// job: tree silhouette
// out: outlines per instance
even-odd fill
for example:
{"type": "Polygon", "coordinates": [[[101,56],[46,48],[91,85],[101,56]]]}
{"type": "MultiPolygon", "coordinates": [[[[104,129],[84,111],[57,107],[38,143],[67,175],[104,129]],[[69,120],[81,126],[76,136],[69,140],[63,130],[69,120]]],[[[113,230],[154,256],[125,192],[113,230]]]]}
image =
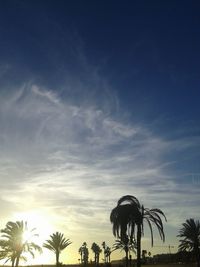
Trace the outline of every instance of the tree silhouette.
{"type": "Polygon", "coordinates": [[[83,251],[82,246],[81,246],[78,251],[81,257],[80,260],[81,263],[83,263],[83,251]]]}
{"type": "Polygon", "coordinates": [[[107,263],[111,263],[110,262],[111,248],[110,247],[106,245],[105,241],[103,241],[102,244],[103,249],[104,253],[104,260],[105,264],[107,263]]]}
{"type": "Polygon", "coordinates": [[[102,243],[102,244],[104,255],[104,262],[106,265],[106,252],[105,254],[106,248],[106,244],[104,240],[102,243]]]}
{"type": "Polygon", "coordinates": [[[126,256],[126,260],[127,262],[130,257],[131,259],[131,251],[135,253],[136,243],[131,241],[129,238],[128,243],[121,240],[116,240],[114,244],[113,245],[113,251],[118,250],[118,249],[122,251],[122,250],[125,251],[126,256]]]}
{"type": "MultiPolygon", "coordinates": [[[[153,247],[153,234],[152,223],[157,227],[161,240],[165,241],[165,237],[162,220],[160,216],[161,214],[166,221],[166,218],[164,214],[160,209],[151,209],[145,208],[140,203],[136,197],[130,195],[126,195],[119,199],[116,207],[111,211],[110,220],[113,225],[113,232],[114,236],[120,239],[124,244],[128,244],[128,242],[134,242],[136,239],[137,251],[137,267],[141,267],[141,239],[144,234],[144,222],[146,222],[150,228],[151,238],[151,243],[153,247]],[[136,237],[134,236],[136,231],[136,237]]],[[[128,266],[128,259],[126,259],[126,266],[128,266]]]]}
{"type": "Polygon", "coordinates": [[[50,239],[46,241],[42,246],[54,252],[56,256],[56,266],[58,267],[59,265],[59,257],[61,252],[72,243],[69,239],[66,239],[62,233],[58,232],[57,232],[50,235],[50,239]]]}
{"type": "Polygon", "coordinates": [[[146,258],[147,254],[147,250],[142,250],[142,259],[144,264],[146,264],[147,259],[146,258]]]}
{"type": "Polygon", "coordinates": [[[35,237],[37,235],[33,233],[35,229],[28,231],[27,222],[19,221],[13,222],[9,221],[4,229],[1,230],[2,235],[1,236],[3,239],[0,240],[0,245],[2,249],[0,256],[1,259],[6,258],[6,262],[11,261],[12,265],[12,267],[18,267],[20,259],[25,260],[26,262],[26,257],[22,254],[26,253],[30,253],[34,258],[34,251],[39,251],[41,254],[42,250],[41,247],[32,242],[31,239],[34,235],[35,237]],[[29,239],[24,240],[24,234],[28,232],[31,234],[29,239]]]}
{"type": "Polygon", "coordinates": [[[88,264],[89,252],[87,247],[87,243],[85,242],[84,241],[82,245],[79,249],[79,253],[81,256],[81,263],[85,264],[83,265],[86,266],[88,264]]]}
{"type": "Polygon", "coordinates": [[[105,249],[105,253],[106,263],[110,263],[110,258],[111,252],[112,252],[110,247],[107,246],[105,249]]]}
{"type": "Polygon", "coordinates": [[[98,246],[100,245],[98,245],[94,242],[91,247],[91,248],[95,255],[95,265],[98,266],[99,264],[99,256],[102,251],[100,247],[98,246]]]}
{"type": "Polygon", "coordinates": [[[179,233],[178,237],[184,238],[180,240],[179,239],[180,244],[179,247],[179,251],[188,251],[192,252],[195,257],[197,262],[197,266],[200,267],[200,222],[195,220],[191,218],[189,219],[187,219],[185,223],[182,224],[183,227],[179,230],[179,233]]]}

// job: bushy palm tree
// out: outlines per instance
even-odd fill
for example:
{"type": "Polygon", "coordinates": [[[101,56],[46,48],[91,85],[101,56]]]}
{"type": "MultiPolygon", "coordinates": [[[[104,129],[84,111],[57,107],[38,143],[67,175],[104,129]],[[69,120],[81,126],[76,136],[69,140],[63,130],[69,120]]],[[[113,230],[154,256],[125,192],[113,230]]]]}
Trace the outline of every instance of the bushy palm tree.
{"type": "Polygon", "coordinates": [[[126,242],[125,242],[121,240],[115,240],[115,243],[113,245],[113,249],[112,251],[118,250],[118,249],[122,251],[122,250],[124,251],[126,255],[125,260],[126,258],[126,265],[128,265],[128,261],[129,257],[131,260],[131,251],[135,253],[136,243],[132,241],[130,240],[132,239],[127,239],[126,242]]]}
{"type": "Polygon", "coordinates": [[[56,256],[56,266],[58,267],[59,265],[59,257],[61,252],[72,243],[69,239],[66,239],[62,233],[58,232],[57,232],[50,235],[50,239],[46,241],[42,246],[54,252],[56,256]]]}
{"type": "Polygon", "coordinates": [[[125,251],[126,257],[126,261],[130,258],[131,252],[131,251],[135,253],[136,244],[129,239],[128,242],[125,242],[121,240],[116,240],[114,244],[113,245],[113,251],[118,250],[125,251]]]}
{"type": "Polygon", "coordinates": [[[182,228],[179,231],[179,233],[178,237],[184,238],[178,241],[180,242],[179,249],[181,251],[188,251],[192,252],[195,257],[197,262],[197,266],[200,267],[200,222],[195,220],[191,218],[189,219],[187,219],[185,223],[182,224],[182,228]]]}
{"type": "Polygon", "coordinates": [[[99,264],[99,256],[102,251],[100,247],[98,246],[100,245],[98,245],[94,242],[91,247],[91,248],[95,255],[95,265],[98,266],[99,264]]]}
{"type": "MultiPolygon", "coordinates": [[[[126,195],[119,199],[116,207],[112,211],[110,216],[110,220],[113,225],[113,232],[114,236],[120,239],[123,243],[128,244],[128,242],[134,242],[136,239],[137,253],[137,267],[141,267],[141,239],[144,234],[144,221],[148,224],[151,234],[151,243],[153,247],[153,233],[152,224],[156,226],[158,230],[161,240],[165,241],[165,237],[162,220],[160,216],[161,214],[166,221],[166,218],[164,214],[160,209],[151,209],[145,208],[140,203],[136,197],[130,195],[126,195]]],[[[126,266],[128,266],[128,258],[126,261],[126,266]]]]}
{"type": "MultiPolygon", "coordinates": [[[[30,253],[34,258],[34,251],[39,251],[41,254],[42,250],[41,247],[35,244],[35,243],[28,239],[24,240],[24,234],[28,231],[27,222],[20,221],[12,222],[11,221],[6,224],[6,228],[1,230],[2,236],[1,234],[2,239],[0,241],[0,245],[2,249],[0,255],[0,259],[7,258],[6,262],[11,260],[12,266],[13,267],[18,267],[20,259],[26,260],[26,257],[22,254],[26,253],[30,253]]],[[[36,236],[36,234],[32,234],[30,238],[30,239],[34,236],[36,236]]],[[[30,233],[31,233],[36,229],[31,229],[30,233]]]]}

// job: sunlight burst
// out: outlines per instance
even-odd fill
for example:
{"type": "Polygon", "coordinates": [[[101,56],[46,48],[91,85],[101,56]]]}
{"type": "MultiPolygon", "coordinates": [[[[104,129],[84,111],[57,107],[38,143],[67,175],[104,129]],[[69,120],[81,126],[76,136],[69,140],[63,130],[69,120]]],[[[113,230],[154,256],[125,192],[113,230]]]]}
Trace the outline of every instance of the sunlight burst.
{"type": "Polygon", "coordinates": [[[22,238],[23,242],[24,243],[28,241],[32,241],[31,238],[32,240],[32,235],[31,231],[27,230],[26,230],[23,234],[22,238]]]}
{"type": "MultiPolygon", "coordinates": [[[[36,211],[28,211],[24,212],[14,213],[14,220],[19,221],[23,220],[27,222],[27,230],[24,232],[23,237],[23,242],[34,242],[40,246],[42,247],[45,240],[49,238],[50,234],[52,234],[54,230],[54,228],[52,224],[49,223],[53,221],[48,217],[50,217],[49,215],[36,211]]],[[[51,257],[47,251],[43,249],[43,253],[41,255],[37,255],[36,259],[31,258],[33,257],[28,256],[27,261],[28,259],[29,264],[42,263],[48,263],[51,257]]]]}

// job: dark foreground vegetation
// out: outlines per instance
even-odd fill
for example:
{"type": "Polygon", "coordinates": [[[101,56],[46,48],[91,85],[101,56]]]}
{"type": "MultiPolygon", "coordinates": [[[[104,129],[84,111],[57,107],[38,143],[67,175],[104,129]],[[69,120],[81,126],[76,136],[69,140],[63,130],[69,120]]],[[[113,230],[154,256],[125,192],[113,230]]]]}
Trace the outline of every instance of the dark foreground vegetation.
{"type": "MultiPolygon", "coordinates": [[[[199,267],[200,267],[200,222],[193,219],[188,219],[182,225],[177,236],[180,239],[179,252],[175,254],[168,254],[156,255],[152,258],[150,254],[147,255],[147,251],[141,248],[141,240],[144,235],[144,222],[148,225],[151,235],[151,245],[153,246],[154,242],[153,235],[153,225],[157,229],[161,239],[164,243],[165,239],[163,220],[167,221],[164,212],[157,208],[150,209],[143,206],[135,196],[127,195],[119,199],[116,207],[111,211],[110,218],[113,229],[113,234],[117,239],[111,249],[104,241],[100,246],[94,242],[91,247],[95,259],[92,263],[88,261],[89,257],[89,250],[85,241],[78,250],[80,257],[78,266],[88,267],[89,266],[93,267],[102,266],[108,267],[112,266],[139,267],[147,265],[149,266],[157,264],[157,266],[165,266],[161,264],[169,264],[166,266],[184,266],[192,267],[194,262],[199,267]],[[124,250],[125,257],[123,261],[111,261],[112,252],[118,249],[124,250]],[[104,264],[99,263],[100,253],[103,253],[104,264]],[[132,260],[132,252],[137,256],[136,260],[132,260]]],[[[0,244],[0,260],[4,260],[4,264],[10,262],[12,267],[18,267],[20,262],[28,260],[24,256],[24,252],[29,253],[34,257],[36,251],[42,254],[42,248],[33,242],[30,235],[35,236],[34,229],[29,230],[27,226],[27,222],[20,221],[14,222],[9,221],[1,231],[0,244]],[[29,238],[25,238],[26,232],[29,232],[29,238]]],[[[68,238],[67,240],[61,232],[51,234],[48,240],[44,241],[43,247],[53,252],[55,256],[56,267],[65,266],[59,262],[60,253],[72,243],[68,238]]],[[[49,265],[41,265],[44,266],[51,266],[49,265]]]]}
{"type": "MultiPolygon", "coordinates": [[[[171,267],[195,267],[196,265],[194,263],[190,264],[182,264],[176,263],[178,264],[153,264],[143,265],[142,263],[142,267],[171,267]]],[[[55,267],[55,265],[26,265],[24,266],[20,266],[23,267],[55,267]]],[[[74,264],[71,264],[67,265],[63,265],[63,267],[80,267],[80,265],[74,264]]],[[[122,265],[118,265],[112,264],[112,267],[122,267],[122,265]]],[[[94,264],[92,265],[89,264],[88,267],[92,267],[96,266],[94,264]]],[[[101,264],[98,266],[102,267],[105,265],[101,264]]],[[[5,265],[0,265],[0,267],[5,267],[5,265]]],[[[134,266],[135,265],[131,266],[134,267],[134,266]]],[[[9,267],[11,266],[6,266],[9,267]]]]}

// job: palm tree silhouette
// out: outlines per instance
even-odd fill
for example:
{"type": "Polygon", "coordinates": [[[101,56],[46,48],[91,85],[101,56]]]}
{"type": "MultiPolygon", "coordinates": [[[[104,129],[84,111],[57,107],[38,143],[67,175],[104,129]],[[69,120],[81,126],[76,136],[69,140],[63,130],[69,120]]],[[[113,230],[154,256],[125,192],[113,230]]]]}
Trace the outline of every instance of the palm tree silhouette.
{"type": "Polygon", "coordinates": [[[25,256],[23,256],[23,252],[27,253],[30,253],[34,258],[34,251],[39,251],[41,254],[42,250],[41,247],[37,245],[30,240],[33,236],[37,235],[33,233],[35,229],[28,231],[27,222],[22,221],[18,221],[14,222],[9,221],[6,225],[5,229],[1,230],[3,240],[2,238],[0,241],[0,245],[2,248],[1,254],[1,258],[7,258],[6,262],[11,261],[12,265],[12,267],[18,267],[20,259],[27,261],[25,256]],[[25,232],[29,232],[31,234],[29,239],[23,240],[25,239],[23,237],[25,232]]]}
{"type": "Polygon", "coordinates": [[[131,254],[130,255],[131,251],[135,253],[136,244],[129,239],[127,244],[127,242],[124,243],[122,240],[116,240],[114,244],[113,245],[113,251],[118,250],[122,250],[120,251],[124,250],[126,255],[126,260],[129,259],[131,254]]]}
{"type": "Polygon", "coordinates": [[[191,218],[189,219],[187,219],[185,223],[182,224],[183,227],[179,230],[179,233],[178,237],[184,238],[180,240],[179,239],[180,244],[179,247],[179,251],[191,251],[195,257],[197,262],[197,267],[200,267],[200,222],[195,220],[191,218]]]}
{"type": "Polygon", "coordinates": [[[81,246],[78,251],[81,257],[80,260],[81,263],[83,263],[83,251],[82,246],[81,246]]]}
{"type": "MultiPolygon", "coordinates": [[[[144,234],[144,222],[146,222],[150,228],[151,238],[151,243],[153,247],[153,234],[152,223],[157,227],[160,237],[163,242],[165,241],[165,237],[162,220],[160,215],[162,215],[166,221],[166,218],[164,214],[160,209],[151,209],[145,208],[140,203],[136,197],[130,195],[126,195],[119,199],[116,207],[111,211],[110,220],[113,225],[113,233],[115,237],[119,238],[124,244],[128,244],[129,241],[133,243],[136,239],[137,251],[137,267],[141,267],[141,239],[144,234]],[[134,236],[136,231],[136,237],[134,236]]],[[[128,259],[126,259],[126,266],[128,266],[128,259]]]]}
{"type": "Polygon", "coordinates": [[[110,247],[107,246],[105,250],[105,253],[106,263],[110,263],[110,256],[112,252],[110,247]]]}
{"type": "Polygon", "coordinates": [[[105,253],[106,249],[106,244],[104,240],[102,243],[102,245],[104,253],[104,262],[106,265],[106,251],[105,253]]]}
{"type": "Polygon", "coordinates": [[[89,251],[87,247],[87,243],[85,242],[84,241],[82,245],[79,249],[79,253],[81,256],[81,263],[85,263],[84,264],[85,267],[88,263],[89,253],[89,251]]]}
{"type": "Polygon", "coordinates": [[[108,246],[107,245],[104,240],[102,243],[102,245],[104,253],[104,260],[105,264],[108,263],[110,263],[110,260],[111,248],[108,246]]]}
{"type": "Polygon", "coordinates": [[[94,242],[91,247],[91,248],[95,255],[95,265],[98,266],[99,264],[99,256],[102,251],[100,247],[94,242]]]}
{"type": "Polygon", "coordinates": [[[61,252],[72,243],[69,239],[66,239],[62,233],[58,232],[57,232],[50,235],[50,239],[46,241],[42,246],[54,252],[56,256],[56,266],[58,267],[59,265],[59,257],[61,252]]]}
{"type": "Polygon", "coordinates": [[[147,250],[142,250],[142,256],[143,264],[146,264],[146,262],[147,258],[146,260],[147,254],[147,250]]]}

